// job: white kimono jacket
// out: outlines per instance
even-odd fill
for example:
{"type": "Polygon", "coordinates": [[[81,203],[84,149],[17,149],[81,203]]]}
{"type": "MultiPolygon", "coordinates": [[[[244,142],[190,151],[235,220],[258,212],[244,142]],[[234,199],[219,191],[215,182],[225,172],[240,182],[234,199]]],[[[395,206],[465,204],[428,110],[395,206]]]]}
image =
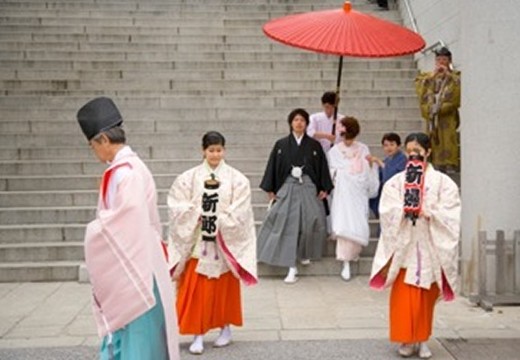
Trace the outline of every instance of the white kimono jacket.
{"type": "Polygon", "coordinates": [[[405,219],[403,212],[405,172],[398,173],[384,185],[379,210],[382,230],[372,268],[370,286],[377,289],[381,289],[392,284],[401,268],[406,268],[405,283],[422,288],[429,289],[432,283],[436,283],[441,291],[444,299],[448,301],[454,298],[457,275],[458,251],[460,232],[460,213],[461,207],[458,187],[448,176],[436,170],[429,164],[426,172],[422,213],[430,217],[429,221],[423,215],[418,218],[415,227],[409,219],[405,219]]]}
{"type": "Polygon", "coordinates": [[[185,264],[194,253],[199,259],[196,271],[210,278],[218,278],[222,274],[230,270],[248,286],[257,283],[256,246],[256,238],[254,220],[251,202],[251,193],[249,181],[242,173],[222,161],[216,170],[210,171],[209,167],[205,162],[179,175],[173,183],[168,196],[168,203],[170,224],[169,229],[169,254],[170,266],[182,270],[185,264]],[[204,181],[210,178],[212,171],[220,183],[217,210],[217,226],[218,232],[216,241],[218,256],[200,256],[200,252],[196,247],[200,242],[201,233],[199,229],[202,210],[201,206],[204,189],[204,181]]]}
{"type": "Polygon", "coordinates": [[[369,165],[366,156],[370,154],[368,147],[364,144],[356,141],[349,148],[343,143],[338,143],[328,153],[329,166],[334,185],[331,210],[331,225],[333,234],[360,244],[364,246],[368,244],[370,234],[368,220],[369,214],[368,199],[377,195],[379,186],[378,167],[369,165]]]}

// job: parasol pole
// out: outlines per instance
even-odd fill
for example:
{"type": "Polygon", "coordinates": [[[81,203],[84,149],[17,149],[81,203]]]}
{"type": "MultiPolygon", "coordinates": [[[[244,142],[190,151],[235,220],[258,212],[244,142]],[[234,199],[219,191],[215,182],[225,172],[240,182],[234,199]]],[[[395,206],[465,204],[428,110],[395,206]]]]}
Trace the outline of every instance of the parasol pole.
{"type": "MultiPolygon", "coordinates": [[[[334,109],[333,124],[332,131],[332,135],[335,135],[336,129],[336,125],[338,110],[340,91],[341,81],[343,62],[343,56],[340,56],[339,61],[338,74],[337,78],[336,91],[336,100],[334,109]]],[[[335,141],[334,142],[333,140],[332,145],[334,145],[335,141]]]]}

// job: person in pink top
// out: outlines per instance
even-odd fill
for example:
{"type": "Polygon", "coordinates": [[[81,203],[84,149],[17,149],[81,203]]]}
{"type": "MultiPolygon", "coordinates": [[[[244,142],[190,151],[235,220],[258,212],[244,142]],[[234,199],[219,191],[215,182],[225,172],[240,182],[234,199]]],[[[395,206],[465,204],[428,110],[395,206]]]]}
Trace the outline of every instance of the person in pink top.
{"type": "Polygon", "coordinates": [[[123,121],[121,114],[112,100],[104,96],[90,101],[77,112],[77,120],[93,152],[100,161],[109,165],[102,176],[96,218],[87,225],[85,236],[85,261],[92,288],[92,306],[99,336],[103,339],[100,350],[100,359],[119,359],[134,360],[151,359],[158,360],[179,360],[177,320],[174,307],[174,290],[172,286],[167,262],[163,252],[160,220],[157,205],[157,198],[154,180],[147,167],[126,143],[125,132],[121,126],[123,121]]]}

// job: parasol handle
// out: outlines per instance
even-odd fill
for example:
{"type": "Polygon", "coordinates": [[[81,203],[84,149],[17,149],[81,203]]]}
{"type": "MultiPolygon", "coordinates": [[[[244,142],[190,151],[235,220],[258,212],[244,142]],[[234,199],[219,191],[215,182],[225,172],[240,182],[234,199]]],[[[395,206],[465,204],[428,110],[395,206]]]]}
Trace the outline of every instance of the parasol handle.
{"type": "MultiPolygon", "coordinates": [[[[334,109],[333,123],[332,130],[332,135],[335,135],[336,131],[336,124],[338,112],[338,106],[340,98],[339,99],[340,91],[341,79],[343,63],[343,56],[340,56],[339,61],[338,75],[337,79],[336,92],[336,101],[334,109]]],[[[333,146],[335,141],[332,141],[333,146]]]]}

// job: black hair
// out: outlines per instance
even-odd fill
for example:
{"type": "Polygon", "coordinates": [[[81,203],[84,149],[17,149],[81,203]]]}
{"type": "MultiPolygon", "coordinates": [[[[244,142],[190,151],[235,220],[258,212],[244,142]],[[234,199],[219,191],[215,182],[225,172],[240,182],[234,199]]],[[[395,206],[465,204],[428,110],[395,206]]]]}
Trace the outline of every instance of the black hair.
{"type": "Polygon", "coordinates": [[[306,123],[307,127],[309,124],[309,115],[307,111],[301,108],[298,108],[291,111],[288,116],[288,123],[291,129],[293,128],[291,126],[292,122],[297,115],[301,115],[304,119],[306,123]]]}
{"type": "Polygon", "coordinates": [[[334,92],[329,91],[327,92],[326,92],[322,95],[321,100],[322,104],[329,104],[335,106],[336,104],[336,93],[334,92]]]}
{"type": "Polygon", "coordinates": [[[353,139],[359,135],[360,131],[360,126],[358,121],[355,117],[347,116],[342,119],[341,120],[341,124],[343,125],[344,129],[340,134],[341,136],[347,140],[353,139]]]}
{"type": "Polygon", "coordinates": [[[401,140],[400,136],[396,133],[392,132],[390,132],[384,134],[381,141],[381,144],[384,144],[385,141],[394,142],[399,146],[401,145],[401,140]]]}
{"type": "Polygon", "coordinates": [[[126,142],[126,137],[124,129],[120,126],[115,126],[105,130],[103,130],[91,139],[99,143],[100,143],[103,133],[107,138],[110,144],[125,144],[126,142]]]}
{"type": "Polygon", "coordinates": [[[216,131],[207,131],[209,132],[205,133],[202,139],[202,146],[203,150],[206,150],[209,146],[214,145],[220,145],[225,148],[225,140],[224,136],[220,133],[216,131]]]}
{"type": "Polygon", "coordinates": [[[452,57],[452,54],[450,50],[446,47],[444,46],[439,49],[435,50],[435,55],[438,56],[445,56],[449,58],[451,61],[452,57]]]}
{"type": "Polygon", "coordinates": [[[431,142],[430,138],[427,134],[420,132],[416,132],[418,133],[412,133],[407,136],[405,140],[405,146],[409,143],[415,141],[427,152],[430,150],[431,146],[431,142]]]}

